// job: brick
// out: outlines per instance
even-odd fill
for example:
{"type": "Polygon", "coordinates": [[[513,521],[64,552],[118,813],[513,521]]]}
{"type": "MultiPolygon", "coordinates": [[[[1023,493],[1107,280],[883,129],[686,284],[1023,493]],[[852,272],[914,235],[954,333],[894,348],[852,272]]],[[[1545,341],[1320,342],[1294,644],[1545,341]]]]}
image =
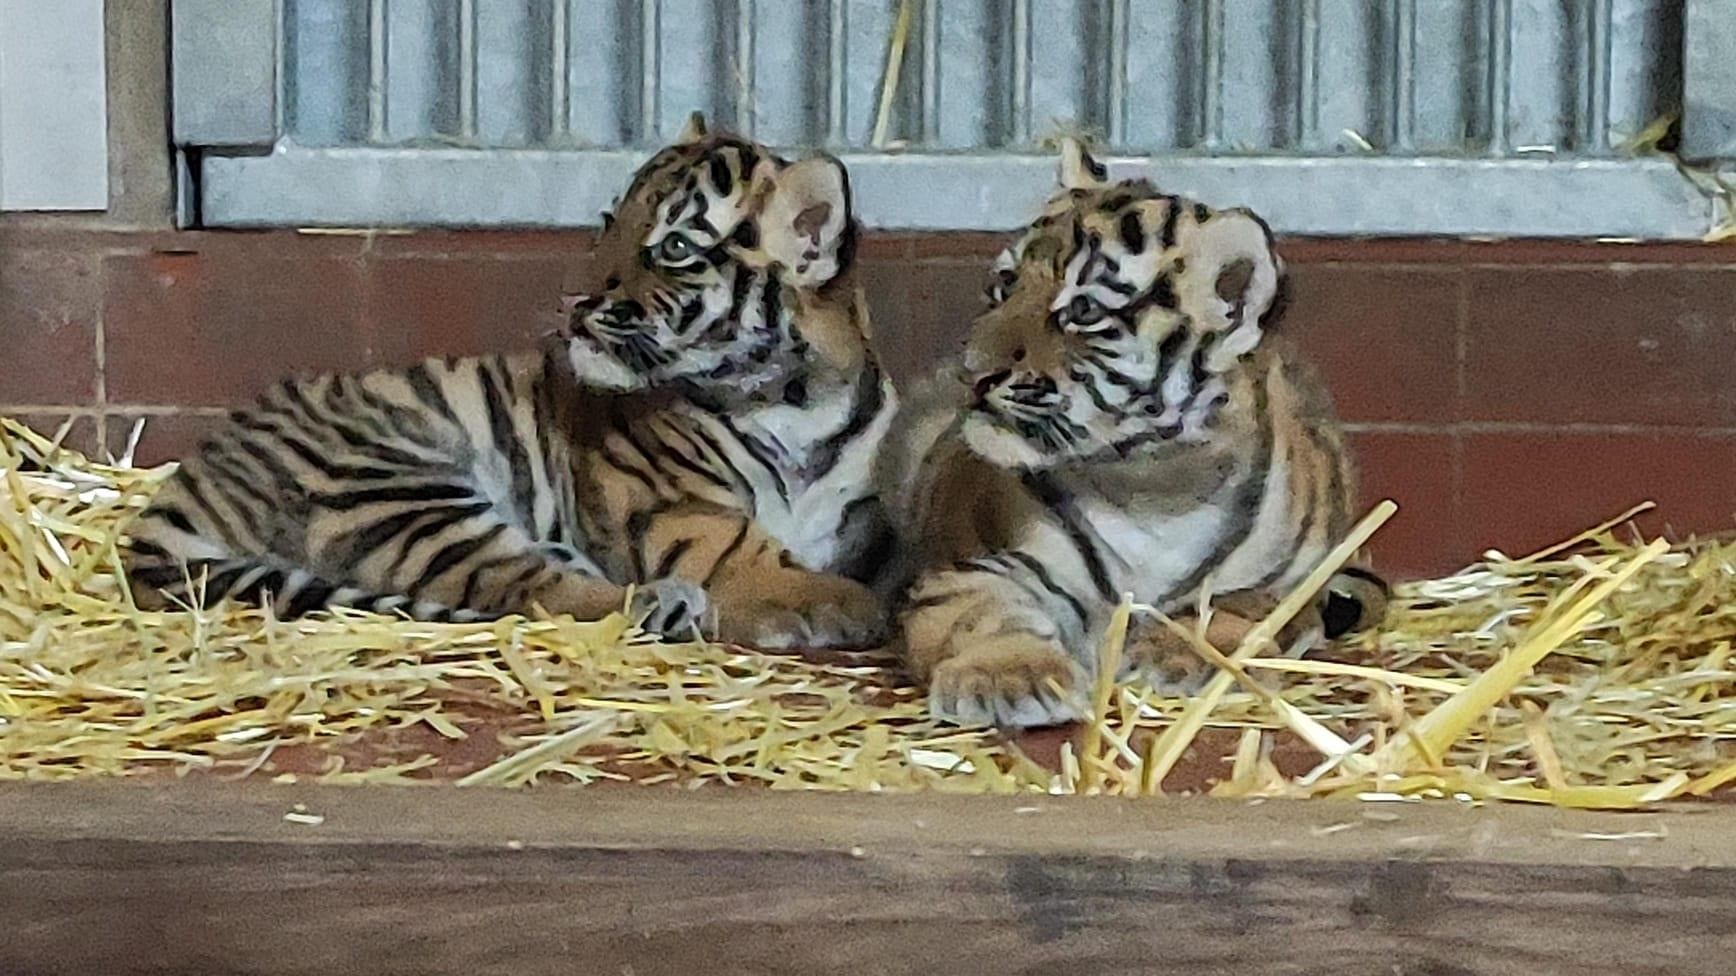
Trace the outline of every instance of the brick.
{"type": "Polygon", "coordinates": [[[301,257],[294,237],[277,235],[274,242],[255,241],[244,247],[214,246],[196,253],[121,255],[105,259],[104,309],[110,401],[118,403],[218,406],[244,402],[281,377],[357,367],[368,360],[371,352],[362,321],[362,275],[360,262],[346,257],[301,257]]]}
{"type": "Polygon", "coordinates": [[[378,233],[372,237],[370,253],[381,257],[486,256],[504,255],[557,257],[578,260],[587,254],[596,240],[596,232],[586,229],[535,230],[478,230],[426,230],[409,233],[378,233]]]}
{"type": "Polygon", "coordinates": [[[152,236],[139,235],[144,247],[128,246],[111,248],[109,253],[205,254],[240,260],[273,260],[289,257],[304,259],[323,258],[359,258],[369,250],[373,232],[362,230],[301,230],[295,229],[233,230],[166,231],[152,236]]]}
{"type": "Polygon", "coordinates": [[[1360,515],[1382,500],[1392,499],[1400,509],[1369,543],[1376,570],[1393,579],[1439,576],[1471,562],[1476,551],[1462,540],[1459,511],[1458,442],[1453,434],[1442,432],[1429,433],[1358,431],[1349,435],[1360,473],[1360,515]]]}
{"type": "Polygon", "coordinates": [[[908,260],[912,253],[912,243],[916,236],[908,233],[877,231],[866,231],[858,235],[856,254],[858,258],[870,261],[891,260],[908,260]]]}
{"type": "MultiPolygon", "coordinates": [[[[195,450],[203,439],[228,421],[221,415],[196,413],[147,414],[134,454],[134,463],[144,468],[187,457],[195,450]]],[[[118,456],[124,452],[135,425],[142,418],[132,415],[119,414],[107,416],[107,435],[109,448],[118,456]]]]}
{"type": "Polygon", "coordinates": [[[975,319],[986,310],[985,290],[991,280],[989,265],[979,262],[934,261],[918,264],[908,275],[908,330],[900,340],[908,345],[907,356],[925,370],[950,360],[961,349],[975,319]]]}
{"type": "Polygon", "coordinates": [[[914,235],[912,241],[913,256],[919,260],[937,258],[980,262],[985,270],[995,257],[1008,247],[1017,235],[1010,232],[948,232],[914,235]]]}
{"type": "MultiPolygon", "coordinates": [[[[104,457],[104,428],[99,418],[86,415],[73,418],[61,442],[64,447],[98,459],[104,457]]],[[[9,416],[47,437],[54,438],[68,422],[69,415],[60,413],[25,412],[9,416]]]]}
{"type": "Polygon", "coordinates": [[[366,322],[376,363],[404,364],[431,355],[471,355],[526,347],[559,324],[560,296],[573,262],[556,257],[496,258],[404,258],[372,260],[369,267],[369,296],[366,322]]]}
{"type": "Polygon", "coordinates": [[[1316,238],[1284,236],[1277,240],[1278,252],[1292,268],[1302,265],[1329,263],[1396,265],[1462,265],[1468,260],[1477,245],[1457,239],[1422,239],[1316,238]]]}
{"type": "Polygon", "coordinates": [[[100,313],[97,258],[86,250],[0,250],[0,369],[0,405],[88,405],[97,401],[97,324],[100,313]]]}
{"type": "Polygon", "coordinates": [[[1449,421],[1459,417],[1459,345],[1462,278],[1455,272],[1430,269],[1372,268],[1353,266],[1303,266],[1292,269],[1292,294],[1287,312],[1277,327],[1293,339],[1322,373],[1342,418],[1352,422],[1403,421],[1414,422],[1449,421]]]}
{"type": "Polygon", "coordinates": [[[875,353],[894,381],[902,386],[919,378],[928,354],[912,341],[915,334],[910,313],[910,289],[911,265],[908,261],[864,259],[857,264],[857,280],[865,295],[869,310],[875,353]]]}
{"type": "Polygon", "coordinates": [[[1523,267],[1470,272],[1471,297],[1466,350],[1467,409],[1472,419],[1490,421],[1667,425],[1693,427],[1736,425],[1736,277],[1736,271],[1709,269],[1641,269],[1618,267],[1587,270],[1545,270],[1523,267]]]}
{"type": "Polygon", "coordinates": [[[1493,547],[1515,556],[1537,550],[1615,516],[1641,501],[1654,500],[1659,508],[1641,518],[1640,525],[1648,534],[1666,530],[1679,534],[1721,532],[1736,526],[1736,437],[1680,433],[1486,432],[1467,434],[1464,445],[1464,522],[1468,542],[1479,551],[1493,547]]]}

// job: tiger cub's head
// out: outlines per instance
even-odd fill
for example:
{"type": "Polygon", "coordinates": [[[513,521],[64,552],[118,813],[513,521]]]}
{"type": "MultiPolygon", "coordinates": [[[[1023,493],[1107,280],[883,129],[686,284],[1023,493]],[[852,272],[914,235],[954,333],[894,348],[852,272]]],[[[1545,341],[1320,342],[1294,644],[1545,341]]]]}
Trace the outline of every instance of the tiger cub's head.
{"type": "Polygon", "coordinates": [[[846,279],[856,235],[850,190],[843,164],[825,155],[792,163],[738,137],[707,133],[702,118],[695,114],[677,143],[660,151],[641,168],[605,223],[593,251],[588,293],[568,298],[569,322],[559,337],[577,381],[596,389],[628,391],[685,383],[719,392],[747,392],[770,385],[816,356],[847,362],[866,356],[866,337],[846,279]]]}
{"type": "Polygon", "coordinates": [[[1266,224],[1246,210],[1219,210],[1161,192],[1144,180],[1108,182],[1105,169],[1070,139],[1064,147],[1060,190],[1047,203],[1042,214],[997,261],[989,309],[973,325],[963,365],[973,390],[963,432],[970,449],[992,463],[1008,467],[1043,468],[1085,459],[1132,459],[1204,430],[1227,398],[1226,375],[1261,342],[1263,323],[1279,292],[1282,271],[1266,224]]]}

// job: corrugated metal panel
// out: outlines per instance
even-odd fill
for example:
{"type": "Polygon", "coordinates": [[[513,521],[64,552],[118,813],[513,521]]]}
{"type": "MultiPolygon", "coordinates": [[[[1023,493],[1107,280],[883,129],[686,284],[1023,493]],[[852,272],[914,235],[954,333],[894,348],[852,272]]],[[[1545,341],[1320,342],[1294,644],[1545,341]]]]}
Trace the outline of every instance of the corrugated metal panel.
{"type": "MultiPolygon", "coordinates": [[[[1597,153],[1608,149],[1610,130],[1632,133],[1675,103],[1679,95],[1682,0],[916,0],[896,92],[892,137],[906,149],[1030,148],[1061,126],[1091,131],[1117,151],[1149,153],[1204,149],[1222,152],[1361,151],[1469,155],[1522,152],[1597,153]]],[[[695,108],[776,144],[867,149],[899,0],[284,0],[286,135],[307,146],[459,144],[485,148],[648,147],[670,137],[695,108]]]]}
{"type": "MultiPolygon", "coordinates": [[[[1065,130],[1091,133],[1110,155],[1175,160],[1197,157],[1277,158],[1298,164],[1261,169],[1265,178],[1308,184],[1345,202],[1347,212],[1373,209],[1388,191],[1379,186],[1320,184],[1321,175],[1355,168],[1303,168],[1301,157],[1402,157],[1430,165],[1451,160],[1596,159],[1616,156],[1621,140],[1681,103],[1683,0],[914,0],[904,0],[282,0],[281,133],[276,156],[260,160],[207,159],[205,177],[225,183],[224,196],[204,201],[208,220],[245,220],[281,209],[282,201],[250,200],[243,183],[315,149],[335,152],[303,160],[305,172],[354,165],[363,183],[416,165],[408,154],[439,147],[514,154],[458,167],[517,171],[530,198],[559,192],[545,165],[611,167],[613,159],[567,160],[561,155],[650,149],[668,140],[695,109],[772,145],[856,154],[901,153],[914,158],[898,170],[924,179],[904,191],[940,226],[976,226],[973,207],[928,192],[926,186],[952,182],[943,168],[1038,151],[1046,137],[1065,130]],[[897,77],[885,78],[896,46],[897,77]]],[[[382,208],[415,223],[510,223],[500,187],[460,184],[417,206],[382,208]]],[[[1511,216],[1530,207],[1482,206],[1488,219],[1472,232],[1550,234],[1580,221],[1536,222],[1511,216]]],[[[1563,209],[1575,178],[1546,168],[1512,171],[1563,209]]],[[[1680,215],[1605,228],[1608,234],[1652,234],[1683,223],[1680,215]]],[[[340,203],[359,189],[319,186],[340,203]]],[[[1335,232],[1360,233],[1368,224],[1347,218],[1335,232]]],[[[1447,232],[1439,221],[1408,228],[1413,233],[1447,232]]],[[[357,198],[356,219],[383,210],[357,198]]],[[[1599,178],[1650,180],[1618,169],[1599,178]]],[[[272,191],[294,190],[285,170],[272,191]]]]}

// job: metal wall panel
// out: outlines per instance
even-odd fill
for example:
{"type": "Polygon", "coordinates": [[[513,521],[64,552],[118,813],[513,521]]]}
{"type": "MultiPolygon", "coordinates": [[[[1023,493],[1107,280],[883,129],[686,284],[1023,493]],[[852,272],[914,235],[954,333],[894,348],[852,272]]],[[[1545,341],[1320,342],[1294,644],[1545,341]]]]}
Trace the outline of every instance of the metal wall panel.
{"type": "MultiPolygon", "coordinates": [[[[888,130],[905,150],[1028,149],[1063,128],[1090,131],[1117,151],[1161,152],[1203,148],[1219,152],[1332,151],[1448,155],[1599,152],[1611,131],[1640,128],[1680,95],[1681,0],[914,0],[888,130]]],[[[283,83],[291,105],[286,134],[301,145],[409,145],[456,142],[483,148],[650,147],[674,133],[693,109],[782,145],[869,148],[900,0],[282,0],[287,49],[283,83]]]]}
{"type": "MultiPolygon", "coordinates": [[[[935,192],[963,162],[1034,153],[1061,131],[1089,134],[1112,157],[1269,159],[1263,178],[1310,186],[1353,211],[1377,206],[1390,191],[1380,186],[1324,184],[1304,162],[1334,156],[1400,158],[1426,168],[1454,161],[1586,160],[1618,157],[1620,142],[1681,102],[1684,3],[1725,4],[1732,0],[281,0],[283,126],[272,157],[242,165],[211,158],[208,173],[229,181],[223,198],[204,202],[207,219],[226,221],[264,213],[233,180],[258,178],[273,162],[318,149],[343,149],[304,168],[325,171],[340,161],[376,173],[421,166],[402,156],[439,147],[524,155],[473,164],[477,172],[507,167],[535,185],[551,180],[560,153],[645,152],[670,139],[693,109],[773,145],[857,154],[900,153],[910,158],[894,169],[923,179],[903,189],[932,223],[974,228],[975,204],[935,192]]],[[[497,188],[457,185],[401,214],[412,223],[490,223],[497,188]]],[[[1516,218],[1522,208],[1489,208],[1476,233],[1553,234],[1574,222],[1516,218]]],[[[1562,196],[1576,184],[1567,170],[1513,170],[1556,208],[1597,207],[1562,196]]],[[[1681,222],[1678,215],[1606,227],[1610,235],[1648,235],[1681,222]]],[[[1652,179],[1618,167],[1599,179],[1652,179]]],[[[1409,231],[1444,233],[1444,216],[1409,231]]],[[[358,190],[324,186],[340,204],[358,190]]],[[[380,209],[358,200],[355,219],[380,209]]],[[[1346,217],[1341,233],[1367,223],[1346,217]]]]}
{"type": "Polygon", "coordinates": [[[0,210],[105,210],[109,202],[106,65],[103,0],[66,0],[51,5],[29,0],[0,0],[0,210]]]}
{"type": "Polygon", "coordinates": [[[1736,0],[1687,0],[1687,55],[1683,142],[1684,153],[1694,158],[1736,158],[1736,0]]]}

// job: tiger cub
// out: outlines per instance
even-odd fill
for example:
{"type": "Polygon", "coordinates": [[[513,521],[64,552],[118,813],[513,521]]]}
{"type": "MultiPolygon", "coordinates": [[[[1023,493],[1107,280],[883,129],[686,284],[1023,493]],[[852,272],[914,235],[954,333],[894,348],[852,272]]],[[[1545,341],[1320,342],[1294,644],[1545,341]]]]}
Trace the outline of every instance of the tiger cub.
{"type": "MultiPolygon", "coordinates": [[[[1218,210],[1160,192],[1146,181],[1107,182],[1106,173],[1077,143],[1065,146],[1061,191],[997,263],[990,308],[974,323],[963,358],[964,383],[939,381],[912,395],[882,457],[881,476],[914,575],[900,612],[901,649],[914,674],[927,685],[931,710],[944,719],[1021,728],[1076,719],[1111,612],[1123,594],[1185,618],[1208,580],[1216,613],[1258,619],[1348,531],[1355,492],[1351,464],[1326,391],[1292,351],[1270,332],[1283,274],[1266,224],[1247,210],[1218,210]]],[[[1378,619],[1385,604],[1384,583],[1360,569],[1341,573],[1306,623],[1284,635],[1294,651],[1378,619]]],[[[1128,668],[1169,691],[1195,691],[1208,672],[1185,642],[1154,622],[1142,622],[1129,639],[1128,668]]]]}
{"type": "Polygon", "coordinates": [[[867,645],[882,635],[885,608],[857,578],[872,572],[885,529],[870,478],[873,458],[894,412],[894,393],[869,350],[867,319],[852,267],[855,225],[847,173],[829,156],[790,162],[738,137],[707,134],[697,116],[679,140],[641,167],[594,246],[595,291],[569,300],[569,323],[536,353],[486,356],[285,383],[242,412],[182,464],[131,529],[130,577],[154,604],[226,597],[268,602],[285,617],[338,605],[429,619],[471,620],[542,609],[592,620],[622,608],[636,583],[634,612],[660,633],[690,637],[697,622],[724,641],[770,647],[867,645]]]}

